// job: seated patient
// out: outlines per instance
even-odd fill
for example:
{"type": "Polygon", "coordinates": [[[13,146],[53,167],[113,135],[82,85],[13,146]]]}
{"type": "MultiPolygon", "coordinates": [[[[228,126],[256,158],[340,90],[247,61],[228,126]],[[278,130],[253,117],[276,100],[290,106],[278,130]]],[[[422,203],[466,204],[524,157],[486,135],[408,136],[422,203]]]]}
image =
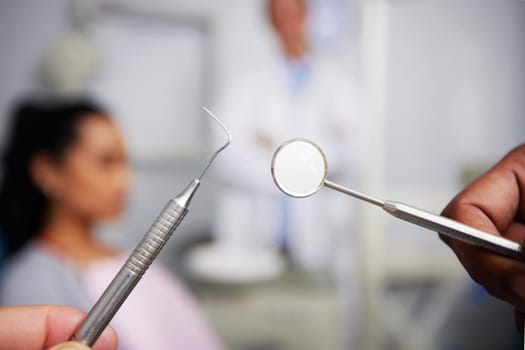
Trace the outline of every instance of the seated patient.
{"type": "MultiPolygon", "coordinates": [[[[35,101],[22,104],[14,111],[11,133],[3,159],[0,189],[0,226],[3,234],[9,261],[3,273],[0,288],[0,305],[59,304],[87,310],[91,307],[128,256],[99,242],[93,234],[93,228],[100,220],[117,218],[123,210],[129,185],[130,169],[123,141],[118,129],[105,111],[88,101],[71,101],[59,103],[44,103],[35,101]]],[[[176,278],[156,263],[152,266],[114,318],[112,324],[119,336],[119,349],[200,349],[221,349],[221,345],[209,328],[193,299],[176,278]]]]}

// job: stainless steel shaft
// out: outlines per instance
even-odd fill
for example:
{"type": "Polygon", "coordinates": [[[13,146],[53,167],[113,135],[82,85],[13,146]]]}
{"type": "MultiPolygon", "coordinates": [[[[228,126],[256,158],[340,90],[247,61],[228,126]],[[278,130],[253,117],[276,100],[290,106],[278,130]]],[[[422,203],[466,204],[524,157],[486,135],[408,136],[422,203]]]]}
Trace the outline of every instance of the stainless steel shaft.
{"type": "Polygon", "coordinates": [[[187,213],[189,204],[193,194],[199,185],[199,181],[195,179],[185,190],[174,199],[170,200],[151,227],[99,299],[90,311],[75,336],[76,341],[92,346],[141,278],[187,213]]]}
{"type": "Polygon", "coordinates": [[[515,242],[500,236],[482,231],[475,228],[445,217],[437,215],[415,207],[396,201],[385,201],[359,192],[326,180],[324,184],[327,187],[383,208],[385,211],[398,218],[411,223],[431,230],[463,242],[481,247],[512,258],[525,261],[525,252],[523,246],[515,242]]]}
{"type": "Polygon", "coordinates": [[[426,211],[408,205],[403,203],[392,201],[385,201],[382,207],[387,212],[398,218],[417,225],[437,232],[457,240],[473,245],[479,246],[506,256],[520,260],[525,261],[525,254],[521,245],[515,242],[497,235],[488,233],[445,217],[436,215],[426,211]]]}

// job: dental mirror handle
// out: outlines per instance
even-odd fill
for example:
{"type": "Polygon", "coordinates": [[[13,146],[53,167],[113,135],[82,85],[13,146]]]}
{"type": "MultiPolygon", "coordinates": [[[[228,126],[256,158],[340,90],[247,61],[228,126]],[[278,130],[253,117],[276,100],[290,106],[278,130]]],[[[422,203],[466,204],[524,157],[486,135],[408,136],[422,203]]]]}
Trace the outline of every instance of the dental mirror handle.
{"type": "Polygon", "coordinates": [[[171,199],[163,210],[117,274],[90,311],[74,337],[75,341],[92,347],[100,335],[110,322],[123,303],[149,267],[172,234],[183,220],[189,209],[190,201],[200,184],[200,180],[194,179],[182,192],[173,199],[171,199]]]}
{"type": "Polygon", "coordinates": [[[525,256],[522,246],[515,242],[497,235],[485,232],[451,219],[433,214],[424,210],[416,208],[400,202],[390,201],[386,201],[382,207],[388,213],[400,219],[431,230],[460,241],[487,249],[506,256],[520,260],[525,261],[525,256]]]}
{"type": "Polygon", "coordinates": [[[400,202],[392,201],[384,201],[334,183],[330,181],[326,180],[324,184],[327,187],[365,201],[380,207],[393,216],[413,224],[426,228],[457,240],[493,251],[502,255],[523,261],[525,261],[525,254],[521,245],[506,238],[485,232],[451,219],[442,216],[436,215],[426,211],[400,202]]]}

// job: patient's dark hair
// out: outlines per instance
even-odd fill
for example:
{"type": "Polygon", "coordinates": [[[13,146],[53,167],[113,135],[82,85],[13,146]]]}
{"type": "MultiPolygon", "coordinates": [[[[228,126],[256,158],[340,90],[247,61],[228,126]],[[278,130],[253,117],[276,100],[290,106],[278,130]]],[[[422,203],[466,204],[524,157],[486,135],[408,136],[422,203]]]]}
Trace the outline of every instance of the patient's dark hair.
{"type": "Polygon", "coordinates": [[[95,103],[87,99],[62,101],[44,101],[28,99],[18,103],[12,111],[10,125],[11,129],[2,159],[2,178],[0,182],[0,230],[4,237],[7,255],[13,254],[38,233],[42,229],[49,201],[45,195],[34,182],[31,173],[31,163],[37,155],[45,155],[59,161],[64,152],[76,142],[78,136],[76,130],[79,122],[86,118],[95,115],[106,115],[105,111],[95,103]]]}

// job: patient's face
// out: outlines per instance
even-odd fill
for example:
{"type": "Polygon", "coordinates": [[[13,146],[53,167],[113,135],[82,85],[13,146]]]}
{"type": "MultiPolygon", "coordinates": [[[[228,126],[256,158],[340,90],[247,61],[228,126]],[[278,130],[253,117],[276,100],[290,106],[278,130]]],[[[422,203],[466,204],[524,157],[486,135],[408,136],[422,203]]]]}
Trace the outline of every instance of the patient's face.
{"type": "Polygon", "coordinates": [[[57,206],[71,214],[86,220],[110,219],[118,217],[124,209],[126,197],[128,193],[130,178],[130,169],[123,140],[118,130],[109,118],[99,115],[95,115],[83,119],[78,126],[78,139],[66,152],[57,170],[58,176],[61,181],[59,194],[55,200],[57,206]]]}

